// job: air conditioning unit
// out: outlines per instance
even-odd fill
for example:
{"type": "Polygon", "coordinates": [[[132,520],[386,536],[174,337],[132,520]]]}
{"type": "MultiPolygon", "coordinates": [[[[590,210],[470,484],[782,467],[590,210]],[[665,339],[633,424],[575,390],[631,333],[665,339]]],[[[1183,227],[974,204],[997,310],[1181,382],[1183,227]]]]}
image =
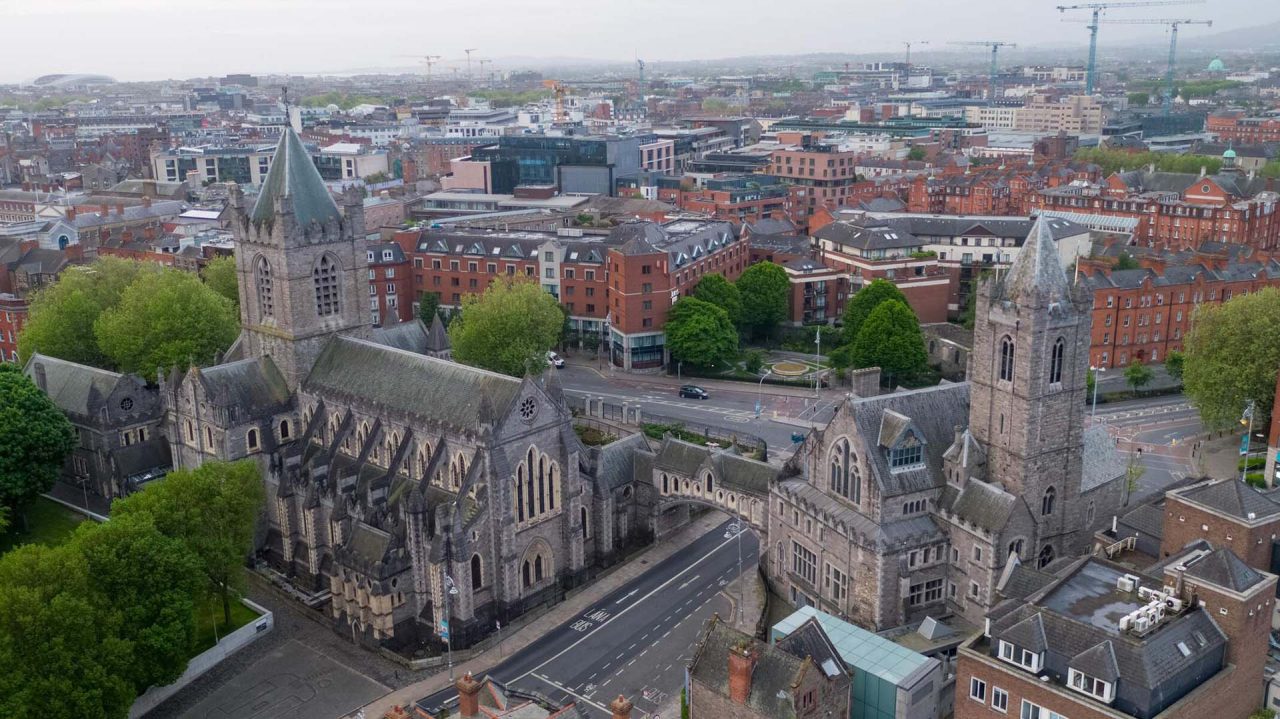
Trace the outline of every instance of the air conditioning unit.
{"type": "Polygon", "coordinates": [[[1145,600],[1151,595],[1152,591],[1150,588],[1144,586],[1142,587],[1138,587],[1137,592],[1139,598],[1145,600]]]}
{"type": "Polygon", "coordinates": [[[1144,633],[1149,630],[1151,623],[1149,619],[1145,616],[1140,616],[1135,619],[1133,627],[1136,632],[1140,633],[1144,633]]]}
{"type": "Polygon", "coordinates": [[[1127,592],[1131,592],[1135,589],[1136,583],[1132,577],[1132,575],[1121,576],[1117,581],[1117,586],[1120,591],[1127,592]]]}
{"type": "Polygon", "coordinates": [[[1131,626],[1134,618],[1130,615],[1126,615],[1121,617],[1119,621],[1119,629],[1122,631],[1127,631],[1131,626]]]}
{"type": "Polygon", "coordinates": [[[1176,614],[1182,611],[1184,604],[1183,600],[1171,597],[1166,600],[1166,605],[1170,611],[1176,614]]]}

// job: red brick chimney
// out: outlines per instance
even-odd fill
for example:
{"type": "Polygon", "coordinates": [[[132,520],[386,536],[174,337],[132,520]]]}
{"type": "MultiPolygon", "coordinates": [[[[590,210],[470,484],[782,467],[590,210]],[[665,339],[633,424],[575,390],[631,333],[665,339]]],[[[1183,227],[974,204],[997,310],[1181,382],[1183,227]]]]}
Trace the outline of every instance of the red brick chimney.
{"type": "Polygon", "coordinates": [[[612,713],[612,719],[631,719],[633,704],[620,694],[616,699],[611,702],[608,708],[612,713]]]}
{"type": "Polygon", "coordinates": [[[152,205],[152,200],[151,196],[144,196],[142,199],[142,206],[149,209],[152,205]]]}
{"type": "Polygon", "coordinates": [[[75,220],[76,214],[76,206],[68,206],[66,209],[65,216],[66,220],[71,221],[75,220]]]}
{"type": "Polygon", "coordinates": [[[480,682],[475,680],[471,673],[468,672],[454,682],[459,695],[459,702],[458,706],[459,716],[465,718],[479,717],[479,693],[482,686],[480,682]]]}
{"type": "Polygon", "coordinates": [[[123,203],[118,203],[116,206],[116,214],[119,216],[123,216],[125,207],[123,203]]]}
{"type": "Polygon", "coordinates": [[[758,659],[758,655],[751,646],[744,645],[730,648],[728,662],[728,678],[730,699],[735,703],[742,705],[746,704],[750,694],[754,667],[758,659]]]}

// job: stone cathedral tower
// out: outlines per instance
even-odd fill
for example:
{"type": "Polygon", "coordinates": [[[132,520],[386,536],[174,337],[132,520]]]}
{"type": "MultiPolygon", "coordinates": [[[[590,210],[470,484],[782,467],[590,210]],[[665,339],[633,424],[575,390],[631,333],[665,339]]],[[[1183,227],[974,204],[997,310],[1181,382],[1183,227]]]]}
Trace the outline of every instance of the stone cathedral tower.
{"type": "Polygon", "coordinates": [[[986,449],[988,479],[1025,502],[1035,525],[1022,556],[1041,564],[1082,551],[1087,534],[1080,498],[1091,300],[1080,287],[1073,287],[1064,271],[1049,220],[1043,218],[1037,223],[1008,272],[984,282],[977,297],[974,349],[969,368],[971,389],[970,432],[986,449]]]}
{"type": "Polygon", "coordinates": [[[329,339],[338,333],[367,339],[370,335],[369,314],[365,306],[368,285],[362,197],[350,188],[343,196],[343,213],[331,197],[310,156],[293,129],[286,126],[259,195],[251,211],[246,213],[239,187],[231,191],[242,329],[240,350],[245,357],[270,356],[286,380],[290,391],[298,388],[329,339]]]}

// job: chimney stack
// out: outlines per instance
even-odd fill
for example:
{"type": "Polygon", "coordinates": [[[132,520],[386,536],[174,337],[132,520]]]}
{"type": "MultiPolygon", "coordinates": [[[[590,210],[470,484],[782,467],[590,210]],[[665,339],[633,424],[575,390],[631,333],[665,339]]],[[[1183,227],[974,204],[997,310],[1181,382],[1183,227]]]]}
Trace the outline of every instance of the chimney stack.
{"type": "Polygon", "coordinates": [[[728,658],[729,690],[730,700],[737,704],[745,705],[750,695],[753,672],[758,656],[753,647],[747,644],[731,647],[728,658]]]}
{"type": "Polygon", "coordinates": [[[117,203],[116,208],[116,214],[119,216],[123,216],[125,207],[123,203],[117,203]]]}
{"type": "Polygon", "coordinates": [[[459,697],[458,711],[461,718],[473,718],[479,716],[479,700],[478,696],[482,686],[480,682],[475,680],[471,673],[467,671],[465,675],[456,680],[455,684],[459,697]]]}
{"type": "Polygon", "coordinates": [[[74,221],[76,214],[76,209],[74,205],[69,205],[66,207],[65,216],[66,220],[70,221],[74,221]]]}
{"type": "Polygon", "coordinates": [[[627,700],[621,693],[616,699],[611,702],[608,708],[612,713],[612,719],[631,719],[631,715],[633,707],[633,703],[627,700]]]}

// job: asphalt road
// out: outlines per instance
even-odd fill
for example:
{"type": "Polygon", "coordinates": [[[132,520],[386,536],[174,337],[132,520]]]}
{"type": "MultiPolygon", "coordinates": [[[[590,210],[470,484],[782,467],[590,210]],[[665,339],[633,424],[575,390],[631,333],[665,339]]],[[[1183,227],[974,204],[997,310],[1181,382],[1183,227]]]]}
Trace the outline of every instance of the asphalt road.
{"type": "Polygon", "coordinates": [[[1118,440],[1121,452],[1127,459],[1137,454],[1138,460],[1145,469],[1137,484],[1134,494],[1136,500],[1141,501],[1154,496],[1194,471],[1187,440],[1203,431],[1203,425],[1198,413],[1189,403],[1184,395],[1167,396],[1104,404],[1097,407],[1096,420],[1106,423],[1112,435],[1118,440]]]}
{"type": "MultiPolygon", "coordinates": [[[[560,704],[574,703],[592,715],[609,718],[608,703],[620,693],[637,705],[636,719],[650,716],[679,693],[685,664],[704,624],[715,610],[727,615],[733,605],[721,590],[740,573],[740,567],[754,568],[758,561],[758,541],[751,531],[732,533],[729,520],[593,605],[485,673],[505,684],[541,694],[560,704]]],[[[442,706],[456,707],[456,691],[448,689],[420,699],[416,705],[433,714],[442,706]]]]}

